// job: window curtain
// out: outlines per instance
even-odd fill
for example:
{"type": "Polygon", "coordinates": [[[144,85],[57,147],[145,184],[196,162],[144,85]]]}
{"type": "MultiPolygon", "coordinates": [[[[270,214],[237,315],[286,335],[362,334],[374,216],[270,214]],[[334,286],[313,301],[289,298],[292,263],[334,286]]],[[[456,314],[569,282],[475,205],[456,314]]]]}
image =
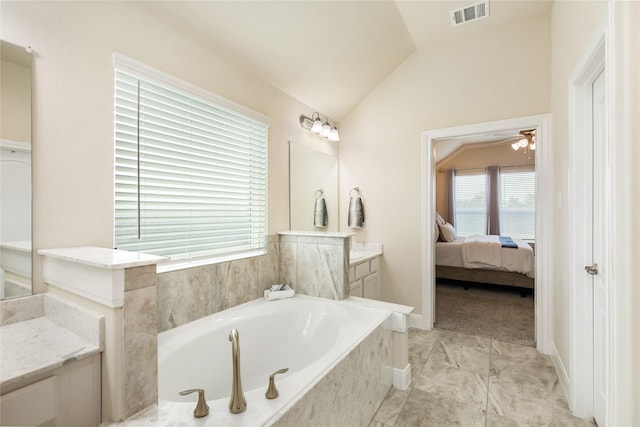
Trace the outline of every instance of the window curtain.
{"type": "Polygon", "coordinates": [[[500,168],[497,166],[491,166],[486,168],[487,186],[487,235],[500,235],[499,201],[499,178],[500,168]]]}
{"type": "Polygon", "coordinates": [[[455,226],[454,222],[455,214],[454,210],[455,192],[454,184],[455,180],[455,169],[450,169],[446,171],[446,178],[447,200],[447,216],[446,221],[455,226]]]}

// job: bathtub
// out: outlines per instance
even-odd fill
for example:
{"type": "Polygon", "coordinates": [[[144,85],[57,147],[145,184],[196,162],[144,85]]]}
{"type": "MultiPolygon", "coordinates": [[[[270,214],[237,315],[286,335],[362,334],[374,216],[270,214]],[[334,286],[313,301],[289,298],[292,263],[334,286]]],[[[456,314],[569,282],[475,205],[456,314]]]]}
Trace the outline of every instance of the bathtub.
{"type": "MultiPolygon", "coordinates": [[[[315,297],[297,296],[290,299],[271,301],[258,299],[158,334],[158,387],[159,403],[156,421],[176,422],[198,425],[235,425],[256,426],[276,424],[293,406],[301,414],[306,410],[301,399],[331,371],[334,376],[338,365],[349,355],[353,362],[339,374],[340,381],[331,378],[329,387],[335,387],[348,376],[366,377],[367,372],[351,374],[354,366],[366,364],[377,353],[391,353],[386,346],[384,351],[378,350],[391,335],[378,338],[379,342],[357,354],[354,350],[369,336],[388,328],[391,312],[315,297]],[[234,328],[239,331],[241,374],[242,385],[247,403],[246,412],[231,415],[228,409],[232,378],[231,344],[228,339],[229,331],[234,328]],[[206,418],[196,420],[193,415],[197,395],[181,396],[178,391],[203,387],[210,411],[206,418]],[[289,368],[287,373],[275,376],[280,396],[272,401],[265,398],[269,375],[282,368],[289,368]]],[[[379,359],[367,369],[376,377],[375,381],[367,380],[365,389],[385,375],[379,359]]],[[[376,394],[383,396],[391,385],[389,380],[376,394]]],[[[313,414],[324,411],[334,412],[334,408],[320,409],[313,408],[313,414]]],[[[375,401],[370,397],[358,396],[359,400],[375,401]]],[[[310,400],[314,406],[319,399],[312,396],[310,400]]]]}

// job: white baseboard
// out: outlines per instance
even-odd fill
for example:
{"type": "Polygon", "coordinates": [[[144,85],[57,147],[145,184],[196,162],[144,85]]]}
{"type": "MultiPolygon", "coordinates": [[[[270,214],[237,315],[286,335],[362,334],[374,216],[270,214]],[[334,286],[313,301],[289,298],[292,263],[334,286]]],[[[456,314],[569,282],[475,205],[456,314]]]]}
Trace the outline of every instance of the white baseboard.
{"type": "Polygon", "coordinates": [[[393,368],[393,386],[398,389],[403,390],[407,390],[411,382],[411,367],[408,362],[405,369],[393,368]]]}
{"type": "Polygon", "coordinates": [[[434,326],[425,324],[424,320],[422,315],[416,314],[410,314],[409,317],[409,327],[411,327],[426,330],[430,330],[434,328],[432,327],[434,326]]]}
{"type": "Polygon", "coordinates": [[[551,351],[551,359],[557,374],[562,388],[567,402],[570,404],[571,400],[570,391],[570,380],[568,376],[567,372],[561,360],[557,349],[553,341],[550,343],[551,351]]]}

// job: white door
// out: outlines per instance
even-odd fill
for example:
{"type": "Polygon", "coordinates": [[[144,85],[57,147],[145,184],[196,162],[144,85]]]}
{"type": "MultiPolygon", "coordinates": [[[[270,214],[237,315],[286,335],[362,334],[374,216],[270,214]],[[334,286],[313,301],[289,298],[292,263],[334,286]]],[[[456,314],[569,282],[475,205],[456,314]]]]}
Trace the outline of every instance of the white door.
{"type": "Polygon", "coordinates": [[[592,187],[593,191],[592,206],[592,264],[591,269],[587,268],[587,273],[591,273],[593,294],[593,382],[593,389],[594,419],[600,426],[604,426],[606,399],[606,354],[607,330],[606,325],[607,319],[606,282],[604,273],[608,267],[605,263],[606,256],[604,252],[606,231],[605,214],[605,179],[604,165],[606,157],[605,148],[606,129],[605,120],[605,79],[603,71],[592,84],[592,116],[593,120],[592,139],[592,166],[593,174],[592,187]]]}

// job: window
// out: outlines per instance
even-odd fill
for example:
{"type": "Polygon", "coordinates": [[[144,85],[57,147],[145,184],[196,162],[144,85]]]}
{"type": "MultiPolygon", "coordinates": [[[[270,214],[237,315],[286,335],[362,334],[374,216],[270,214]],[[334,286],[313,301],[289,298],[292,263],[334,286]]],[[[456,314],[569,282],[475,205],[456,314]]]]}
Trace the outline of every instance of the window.
{"type": "Polygon", "coordinates": [[[500,229],[501,235],[524,239],[535,239],[535,171],[503,172],[500,173],[500,199],[499,203],[500,215],[500,229]]]}
{"type": "Polygon", "coordinates": [[[115,56],[115,244],[117,248],[171,257],[175,263],[203,264],[214,259],[240,258],[265,251],[267,227],[267,141],[268,119],[260,115],[123,57],[115,56]]]}
{"type": "Polygon", "coordinates": [[[486,174],[483,172],[472,174],[460,174],[456,173],[454,181],[454,208],[455,216],[454,221],[457,235],[461,237],[465,237],[478,234],[482,235],[486,234],[487,226],[486,174]]]}

